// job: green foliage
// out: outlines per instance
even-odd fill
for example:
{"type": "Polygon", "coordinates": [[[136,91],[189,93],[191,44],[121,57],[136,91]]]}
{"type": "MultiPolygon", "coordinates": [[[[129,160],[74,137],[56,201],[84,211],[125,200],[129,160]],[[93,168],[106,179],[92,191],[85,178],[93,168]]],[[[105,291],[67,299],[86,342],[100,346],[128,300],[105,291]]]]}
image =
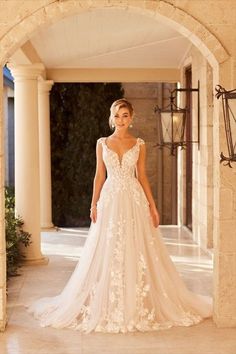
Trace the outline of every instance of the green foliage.
{"type": "Polygon", "coordinates": [[[91,201],[94,175],[96,164],[96,141],[99,137],[110,135],[111,133],[108,123],[108,119],[110,114],[110,107],[113,101],[119,98],[123,97],[124,92],[120,83],[67,83],[59,84],[53,86],[50,102],[51,116],[50,120],[51,128],[52,193],[52,201],[53,223],[58,226],[87,226],[90,224],[89,211],[91,201]]]}
{"type": "Polygon", "coordinates": [[[5,219],[6,241],[7,265],[7,277],[19,275],[17,271],[20,266],[25,256],[23,254],[21,248],[22,244],[26,247],[31,243],[30,239],[31,235],[27,232],[23,231],[22,227],[24,223],[21,217],[15,217],[15,204],[14,191],[13,187],[5,187],[5,219]]]}

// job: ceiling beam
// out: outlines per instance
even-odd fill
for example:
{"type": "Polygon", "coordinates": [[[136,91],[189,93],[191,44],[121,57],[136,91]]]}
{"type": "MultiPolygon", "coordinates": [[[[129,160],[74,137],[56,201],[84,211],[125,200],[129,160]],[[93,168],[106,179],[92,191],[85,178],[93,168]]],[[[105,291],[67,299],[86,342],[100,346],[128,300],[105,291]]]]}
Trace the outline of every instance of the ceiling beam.
{"type": "Polygon", "coordinates": [[[79,68],[59,68],[55,69],[46,69],[46,76],[48,80],[52,80],[55,82],[176,82],[180,81],[180,69],[170,68],[155,68],[151,69],[143,68],[123,68],[79,68]]]}

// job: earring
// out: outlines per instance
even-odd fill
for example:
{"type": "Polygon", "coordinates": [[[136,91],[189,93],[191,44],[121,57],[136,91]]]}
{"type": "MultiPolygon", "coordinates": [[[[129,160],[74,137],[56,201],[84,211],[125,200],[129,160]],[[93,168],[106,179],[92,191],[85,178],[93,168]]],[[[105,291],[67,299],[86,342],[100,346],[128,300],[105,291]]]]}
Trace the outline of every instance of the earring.
{"type": "Polygon", "coordinates": [[[112,128],[116,127],[114,126],[116,125],[112,124],[112,128]]]}
{"type": "Polygon", "coordinates": [[[133,127],[132,123],[128,126],[131,128],[133,127]]]}

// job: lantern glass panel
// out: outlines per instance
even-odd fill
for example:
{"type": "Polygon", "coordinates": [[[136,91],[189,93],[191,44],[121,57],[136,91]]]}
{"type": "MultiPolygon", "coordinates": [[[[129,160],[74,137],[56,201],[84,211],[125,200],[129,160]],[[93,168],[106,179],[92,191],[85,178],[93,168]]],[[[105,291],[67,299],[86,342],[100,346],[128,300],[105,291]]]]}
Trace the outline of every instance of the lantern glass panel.
{"type": "Polygon", "coordinates": [[[165,143],[178,143],[183,142],[184,138],[184,112],[178,112],[174,111],[172,112],[161,112],[161,113],[162,135],[164,144],[165,143]]]}
{"type": "Polygon", "coordinates": [[[161,120],[162,138],[164,143],[171,143],[172,141],[172,130],[171,126],[172,116],[171,112],[161,112],[161,120]]]}

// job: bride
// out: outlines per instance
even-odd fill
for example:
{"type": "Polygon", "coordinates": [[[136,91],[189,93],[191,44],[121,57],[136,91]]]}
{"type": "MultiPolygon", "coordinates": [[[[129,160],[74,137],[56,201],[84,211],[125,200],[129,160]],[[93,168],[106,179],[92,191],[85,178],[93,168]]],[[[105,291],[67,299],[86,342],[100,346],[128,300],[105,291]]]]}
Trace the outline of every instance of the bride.
{"type": "Polygon", "coordinates": [[[109,123],[114,132],[109,136],[98,139],[96,149],[97,162],[90,213],[91,223],[82,255],[70,278],[61,293],[56,296],[41,298],[26,306],[31,314],[40,321],[41,326],[51,326],[55,328],[69,328],[87,333],[92,331],[107,332],[149,331],[169,328],[173,326],[190,326],[198,323],[205,318],[212,316],[212,298],[190,292],[177,271],[170,257],[159,229],[159,215],[154,201],[145,170],[146,147],[143,139],[133,137],[129,132],[129,126],[132,122],[134,111],[130,102],[123,98],[116,101],[111,105],[109,123]]]}

